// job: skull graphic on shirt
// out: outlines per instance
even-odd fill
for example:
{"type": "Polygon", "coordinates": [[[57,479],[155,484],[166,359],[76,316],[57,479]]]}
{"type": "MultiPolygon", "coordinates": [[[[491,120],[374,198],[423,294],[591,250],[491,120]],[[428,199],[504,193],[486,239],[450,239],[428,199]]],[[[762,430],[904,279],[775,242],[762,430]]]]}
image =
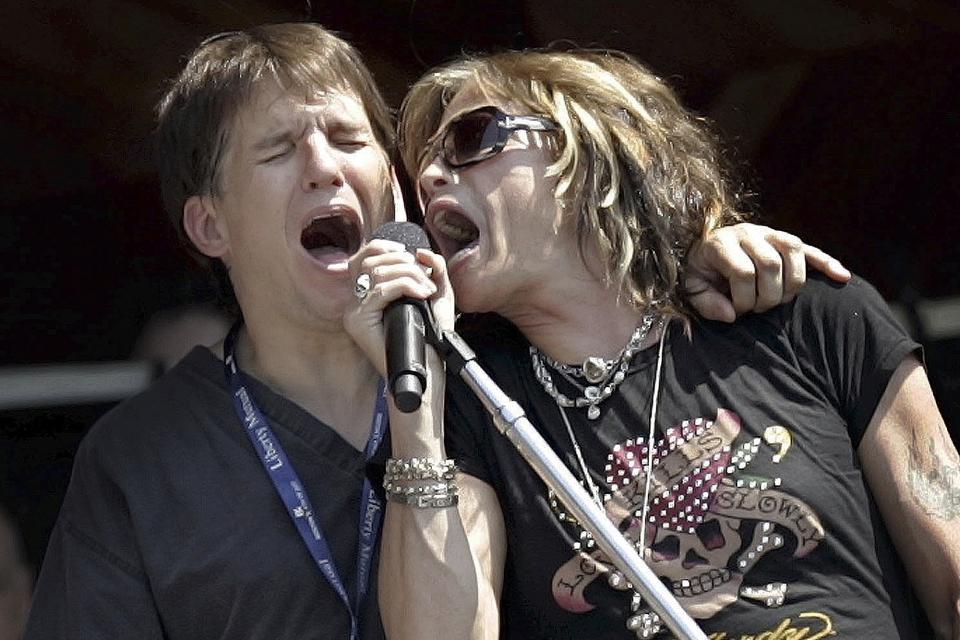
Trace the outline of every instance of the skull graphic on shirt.
{"type": "MultiPolygon", "coordinates": [[[[780,490],[779,480],[758,478],[742,473],[759,453],[763,441],[758,437],[737,446],[733,444],[742,431],[739,417],[732,412],[720,408],[714,420],[701,418],[680,422],[651,446],[643,439],[631,439],[612,447],[605,469],[608,492],[603,497],[606,514],[643,553],[644,559],[693,618],[707,619],[742,596],[771,607],[784,603],[787,587],[783,582],[744,587],[745,576],[764,555],[785,545],[784,531],[793,533],[797,540],[794,556],[807,555],[824,535],[818,516],[803,501],[780,490]],[[648,483],[646,468],[652,469],[648,483]],[[797,514],[784,519],[783,513],[797,514]]],[[[614,580],[617,571],[586,533],[579,536],[586,541],[575,556],[557,570],[553,582],[553,595],[560,606],[574,612],[587,612],[594,607],[585,597],[586,586],[604,574],[614,589],[629,589],[625,580],[614,580]],[[585,562],[592,570],[584,572],[585,562]]],[[[786,432],[783,427],[775,427],[775,438],[766,438],[772,444],[786,432]]]]}

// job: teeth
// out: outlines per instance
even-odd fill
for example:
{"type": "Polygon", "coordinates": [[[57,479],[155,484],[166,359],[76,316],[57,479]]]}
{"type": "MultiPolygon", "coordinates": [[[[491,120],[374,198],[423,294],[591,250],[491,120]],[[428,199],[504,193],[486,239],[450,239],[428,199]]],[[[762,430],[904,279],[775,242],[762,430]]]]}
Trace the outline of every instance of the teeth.
{"type": "Polygon", "coordinates": [[[439,232],[452,239],[459,242],[471,242],[477,239],[479,234],[477,229],[462,216],[451,212],[443,211],[436,216],[434,223],[439,232]]]}

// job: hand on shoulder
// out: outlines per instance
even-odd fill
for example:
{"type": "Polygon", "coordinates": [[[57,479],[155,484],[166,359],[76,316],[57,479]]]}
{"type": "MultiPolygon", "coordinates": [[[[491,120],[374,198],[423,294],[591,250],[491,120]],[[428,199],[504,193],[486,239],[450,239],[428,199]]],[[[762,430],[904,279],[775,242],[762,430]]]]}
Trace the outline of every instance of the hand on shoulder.
{"type": "Polygon", "coordinates": [[[847,282],[851,277],[850,272],[836,259],[816,247],[806,244],[794,235],[768,227],[749,223],[742,223],[715,230],[691,250],[687,258],[685,279],[683,285],[695,310],[706,319],[730,322],[749,312],[762,312],[792,300],[806,283],[808,266],[826,275],[836,282],[847,282]]]}

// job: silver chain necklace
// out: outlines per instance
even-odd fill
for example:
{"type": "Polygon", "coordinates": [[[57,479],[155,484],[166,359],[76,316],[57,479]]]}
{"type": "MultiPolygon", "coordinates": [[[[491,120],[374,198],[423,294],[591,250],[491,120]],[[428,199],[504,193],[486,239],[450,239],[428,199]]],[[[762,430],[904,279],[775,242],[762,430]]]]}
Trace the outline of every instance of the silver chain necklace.
{"type": "MultiPolygon", "coordinates": [[[[640,518],[640,522],[645,524],[647,520],[649,497],[652,476],[655,426],[657,415],[664,347],[668,323],[661,321],[662,330],[660,335],[648,426],[647,447],[648,454],[645,463],[646,476],[640,518]]],[[[642,603],[639,593],[634,590],[631,599],[631,608],[632,614],[625,625],[641,639],[652,638],[662,630],[662,621],[657,614],[649,610],[641,610],[642,603]]],[[[579,444],[560,399],[562,394],[553,395],[544,384],[544,389],[556,402],[576,457],[583,482],[599,508],[604,509],[599,490],[586,465],[579,444]]],[[[563,511],[555,495],[551,490],[548,495],[550,505],[557,514],[559,520],[579,525],[575,518],[563,511]]],[[[573,546],[574,551],[578,552],[595,547],[595,543],[590,533],[581,528],[579,539],[573,546]]],[[[626,582],[626,577],[619,570],[612,568],[607,580],[612,588],[621,588],[626,582]]],[[[646,526],[641,526],[639,538],[634,546],[642,559],[646,543],[645,536],[646,526]]],[[[644,337],[649,330],[649,324],[643,332],[644,337]]]]}
{"type": "Polygon", "coordinates": [[[529,348],[534,372],[538,381],[547,393],[563,408],[587,408],[587,417],[593,421],[600,416],[599,404],[611,396],[613,392],[625,378],[633,357],[646,337],[656,317],[653,313],[647,312],[627,343],[616,358],[609,360],[593,356],[588,356],[580,367],[561,363],[543,354],[535,345],[529,348]],[[550,373],[547,369],[548,366],[556,370],[580,391],[581,395],[573,399],[568,397],[557,389],[550,373]],[[575,378],[584,378],[588,384],[580,383],[575,378]]]}

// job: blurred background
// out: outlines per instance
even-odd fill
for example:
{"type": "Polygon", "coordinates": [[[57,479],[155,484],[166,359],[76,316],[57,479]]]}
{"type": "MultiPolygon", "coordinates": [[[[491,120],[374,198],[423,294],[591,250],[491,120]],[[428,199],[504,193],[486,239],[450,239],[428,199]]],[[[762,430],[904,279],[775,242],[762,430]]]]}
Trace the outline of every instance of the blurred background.
{"type": "Polygon", "coordinates": [[[12,548],[23,566],[38,567],[67,482],[75,448],[88,426],[118,399],[155,375],[155,365],[72,369],[84,380],[112,379],[112,393],[87,392],[51,364],[81,365],[156,358],[176,348],[155,345],[186,304],[194,314],[183,324],[204,337],[220,330],[216,319],[203,311],[213,292],[209,281],[178,246],[161,209],[152,155],[153,108],[167,79],[178,71],[184,56],[208,34],[269,21],[314,19],[341,33],[361,50],[391,105],[397,106],[407,86],[428,68],[460,52],[564,42],[619,48],[636,54],[676,87],[688,105],[714,122],[758,190],[762,222],[791,231],[842,259],[848,267],[872,281],[923,345],[940,406],[957,439],[960,385],[960,238],[955,212],[960,195],[960,9],[954,0],[731,0],[727,1],[497,0],[478,1],[406,0],[319,2],[273,0],[48,2],[7,2],[0,6],[0,151],[0,251],[0,503],[20,532],[12,548]],[[24,372],[33,374],[25,399],[13,391],[24,372]]]}

